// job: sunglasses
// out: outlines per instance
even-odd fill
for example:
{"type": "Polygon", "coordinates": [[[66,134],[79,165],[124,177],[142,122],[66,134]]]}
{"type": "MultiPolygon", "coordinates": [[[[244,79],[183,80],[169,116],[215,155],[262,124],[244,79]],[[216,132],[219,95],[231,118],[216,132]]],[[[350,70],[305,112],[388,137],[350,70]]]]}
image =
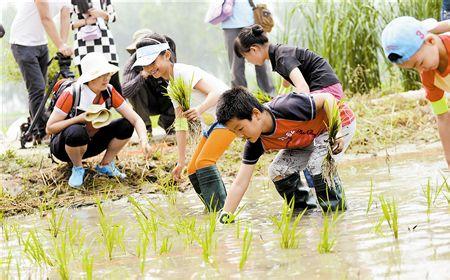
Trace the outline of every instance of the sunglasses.
{"type": "Polygon", "coordinates": [[[390,60],[391,62],[396,64],[400,64],[404,62],[403,58],[404,57],[396,53],[392,53],[388,55],[389,62],[390,60]]]}

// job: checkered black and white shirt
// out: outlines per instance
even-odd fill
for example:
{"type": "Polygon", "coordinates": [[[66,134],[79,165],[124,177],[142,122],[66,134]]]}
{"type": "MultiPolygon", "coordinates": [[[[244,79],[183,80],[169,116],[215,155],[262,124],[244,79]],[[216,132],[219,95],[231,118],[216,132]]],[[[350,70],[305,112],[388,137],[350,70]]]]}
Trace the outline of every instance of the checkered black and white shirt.
{"type": "MultiPolygon", "coordinates": [[[[80,65],[80,60],[87,54],[93,52],[103,53],[110,62],[117,64],[119,62],[115,43],[112,33],[109,29],[108,24],[116,21],[116,14],[113,5],[111,4],[111,0],[88,0],[89,5],[95,8],[98,7],[109,14],[108,22],[98,19],[96,24],[101,29],[101,38],[90,41],[85,41],[80,38],[79,33],[79,28],[74,28],[74,56],[75,54],[74,63],[76,65],[80,65]]],[[[80,13],[78,6],[75,4],[73,5],[72,22],[87,18],[89,15],[80,13]]]]}

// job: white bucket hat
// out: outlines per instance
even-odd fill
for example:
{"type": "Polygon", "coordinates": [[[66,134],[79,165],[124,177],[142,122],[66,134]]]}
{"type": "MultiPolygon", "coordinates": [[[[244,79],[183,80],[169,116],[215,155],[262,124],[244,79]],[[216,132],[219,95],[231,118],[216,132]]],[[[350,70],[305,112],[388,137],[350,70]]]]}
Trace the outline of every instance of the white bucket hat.
{"type": "Polygon", "coordinates": [[[112,120],[112,115],[111,111],[106,108],[102,105],[96,104],[91,104],[89,108],[87,109],[86,114],[85,120],[92,123],[92,126],[97,129],[106,126],[110,124],[112,120]]]}
{"type": "Polygon", "coordinates": [[[147,66],[154,62],[155,60],[162,51],[170,49],[168,43],[160,43],[158,44],[145,46],[137,49],[136,52],[136,62],[133,64],[133,68],[139,66],[147,66]]]}
{"type": "Polygon", "coordinates": [[[154,33],[151,29],[143,28],[145,29],[140,29],[135,32],[132,37],[132,43],[125,49],[130,52],[137,50],[136,49],[136,44],[144,37],[148,35],[150,35],[154,33]]]}
{"type": "Polygon", "coordinates": [[[105,74],[109,73],[114,74],[119,71],[119,67],[116,66],[109,63],[106,58],[103,54],[93,52],[86,55],[81,60],[81,65],[82,75],[78,79],[79,84],[83,84],[93,80],[105,74]]]}

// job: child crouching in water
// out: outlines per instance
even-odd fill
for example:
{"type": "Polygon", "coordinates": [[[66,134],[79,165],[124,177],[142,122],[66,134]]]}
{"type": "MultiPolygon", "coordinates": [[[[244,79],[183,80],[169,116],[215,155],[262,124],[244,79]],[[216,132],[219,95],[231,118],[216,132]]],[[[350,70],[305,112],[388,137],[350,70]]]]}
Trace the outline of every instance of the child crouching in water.
{"type": "Polygon", "coordinates": [[[141,66],[155,78],[163,78],[169,82],[168,93],[173,85],[173,81],[180,78],[193,90],[189,101],[190,109],[183,112],[179,103],[172,99],[176,115],[175,126],[178,151],[178,162],[172,172],[175,179],[180,181],[182,172],[185,166],[188,125],[185,118],[189,121],[200,120],[203,134],[197,147],[187,167],[189,178],[195,190],[210,211],[222,209],[226,196],[226,189],[216,165],[216,163],[234,139],[235,134],[216,121],[215,113],[217,101],[222,93],[229,88],[224,83],[212,75],[195,66],[179,63],[173,63],[170,59],[172,54],[165,38],[156,33],[138,42],[136,51],[137,59],[134,66],[141,66]]]}
{"type": "MultiPolygon", "coordinates": [[[[312,94],[294,93],[279,96],[264,105],[260,104],[255,97],[244,88],[235,88],[226,92],[220,97],[217,107],[217,120],[239,136],[247,139],[243,155],[243,159],[237,175],[229,191],[220,219],[221,223],[226,223],[231,215],[237,208],[248,187],[257,161],[265,151],[280,150],[269,168],[269,174],[279,194],[289,201],[294,198],[294,207],[300,209],[316,207],[315,199],[311,196],[310,189],[301,184],[299,172],[307,168],[311,172],[319,204],[325,210],[346,209],[341,181],[337,175],[333,179],[335,183],[335,188],[328,188],[322,174],[322,163],[328,151],[328,133],[326,124],[330,114],[325,108],[325,104],[330,104],[338,106],[335,98],[328,92],[312,94]]],[[[332,148],[336,157],[341,157],[348,146],[355,132],[356,122],[352,111],[346,107],[342,107],[340,111],[341,127],[337,135],[332,148]]]]}

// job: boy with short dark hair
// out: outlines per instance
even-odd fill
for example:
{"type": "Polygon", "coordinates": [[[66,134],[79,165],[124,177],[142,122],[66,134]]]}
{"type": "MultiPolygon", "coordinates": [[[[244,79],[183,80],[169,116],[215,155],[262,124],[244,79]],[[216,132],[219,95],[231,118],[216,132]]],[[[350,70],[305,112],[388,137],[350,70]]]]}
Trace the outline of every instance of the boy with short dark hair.
{"type": "MultiPolygon", "coordinates": [[[[230,212],[234,212],[247,189],[256,163],[261,155],[266,151],[281,150],[274,159],[269,168],[269,174],[279,193],[289,201],[294,198],[295,209],[316,208],[315,199],[311,196],[310,189],[301,182],[299,172],[307,168],[313,176],[314,185],[320,206],[325,210],[345,209],[342,186],[338,177],[333,178],[335,183],[335,188],[329,190],[322,175],[322,162],[328,150],[328,133],[326,124],[330,113],[325,111],[325,104],[337,105],[336,99],[330,93],[318,93],[314,95],[294,93],[279,96],[270,102],[262,105],[246,89],[239,87],[227,91],[220,97],[216,112],[218,121],[237,134],[247,139],[241,166],[228,194],[221,216],[220,221],[227,222],[230,212]]],[[[336,137],[333,147],[333,152],[337,157],[341,156],[349,144],[355,132],[356,122],[352,111],[347,107],[341,106],[340,111],[341,122],[342,126],[336,137]]]]}
{"type": "Polygon", "coordinates": [[[430,103],[433,112],[437,118],[438,130],[443,147],[447,165],[447,173],[450,169],[450,114],[445,93],[450,91],[450,66],[449,62],[450,46],[450,35],[446,34],[436,35],[429,32],[447,31],[443,28],[439,29],[439,25],[445,27],[446,22],[437,23],[429,20],[423,21],[419,21],[412,17],[399,17],[390,22],[385,28],[382,33],[382,43],[385,54],[390,61],[403,68],[410,69],[416,69],[420,74],[423,86],[425,88],[426,98],[430,103]]]}

